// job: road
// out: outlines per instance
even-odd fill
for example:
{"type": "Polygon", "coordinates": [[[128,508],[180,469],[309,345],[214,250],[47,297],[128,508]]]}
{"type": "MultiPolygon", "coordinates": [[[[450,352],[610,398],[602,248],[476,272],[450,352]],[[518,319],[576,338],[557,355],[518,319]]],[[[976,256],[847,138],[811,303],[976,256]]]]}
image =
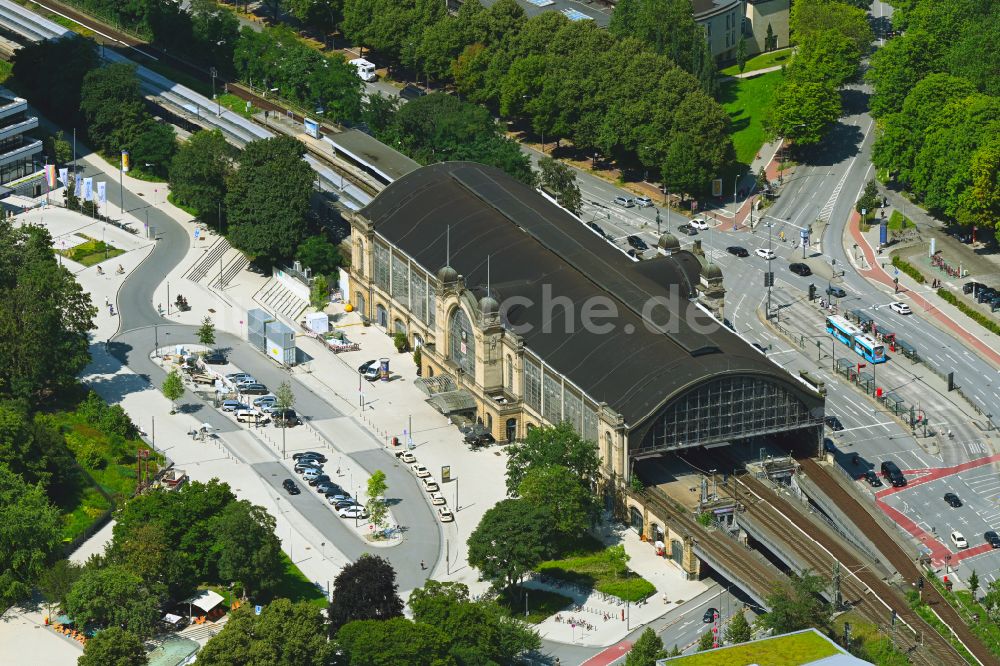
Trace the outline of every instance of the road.
{"type": "MultiPolygon", "coordinates": [[[[138,375],[158,385],[165,374],[149,357],[156,344],[188,344],[197,342],[196,327],[178,325],[158,314],[152,301],[154,289],[185,256],[189,245],[188,236],[183,227],[143,198],[124,189],[125,207],[144,220],[148,212],[148,224],[155,229],[158,242],[144,262],[124,280],[117,298],[120,315],[120,326],[109,347],[115,357],[138,375]]],[[[424,560],[430,571],[442,552],[441,530],[421,490],[405,468],[392,464],[392,457],[371,436],[371,448],[349,455],[358,465],[367,470],[382,469],[395,496],[401,501],[392,508],[397,523],[409,528],[401,545],[376,550],[395,567],[399,589],[412,589],[423,585],[427,575],[413,564],[424,560]]],[[[290,380],[296,396],[296,409],[331,440],[330,422],[345,417],[327,402],[241,339],[221,332],[216,335],[221,348],[228,348],[231,362],[271,386],[290,380]]],[[[305,492],[287,500],[343,553],[352,560],[371,550],[325,506],[315,493],[305,492]]],[[[261,449],[254,452],[252,468],[278,497],[287,497],[279,485],[290,473],[266,444],[260,443],[261,449]]],[[[179,404],[182,409],[217,428],[223,437],[236,429],[235,424],[209,404],[196,398],[179,404]]],[[[108,187],[109,206],[120,207],[119,187],[108,187]]]]}

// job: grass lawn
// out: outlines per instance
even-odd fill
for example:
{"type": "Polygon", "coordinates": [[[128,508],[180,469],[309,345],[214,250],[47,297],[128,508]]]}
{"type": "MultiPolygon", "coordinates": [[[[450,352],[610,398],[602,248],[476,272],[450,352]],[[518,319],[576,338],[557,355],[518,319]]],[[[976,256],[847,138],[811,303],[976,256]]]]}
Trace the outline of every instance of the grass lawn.
{"type": "Polygon", "coordinates": [[[70,511],[63,513],[62,518],[63,525],[62,534],[63,541],[68,543],[86,531],[102,513],[111,508],[111,504],[98,490],[96,486],[90,485],[83,489],[76,505],[70,511]]]}
{"type": "Polygon", "coordinates": [[[182,204],[177,201],[173,192],[170,192],[167,197],[167,200],[173,205],[179,208],[190,215],[194,217],[198,217],[197,211],[192,207],[182,204]]]}
{"type": "Polygon", "coordinates": [[[304,575],[283,552],[282,559],[284,567],[281,580],[270,598],[287,598],[293,602],[304,601],[319,608],[325,608],[327,604],[326,594],[304,575]]]}
{"type": "Polygon", "coordinates": [[[606,555],[606,547],[594,538],[587,537],[580,546],[561,559],[541,563],[536,569],[541,573],[570,582],[582,587],[594,589],[630,601],[638,601],[647,597],[655,592],[656,587],[630,570],[619,576],[606,555]]]}
{"type": "Polygon", "coordinates": [[[231,93],[224,93],[220,98],[222,106],[244,117],[250,118],[261,110],[251,104],[248,112],[247,108],[247,101],[231,93]]]}
{"type": "Polygon", "coordinates": [[[762,124],[762,117],[784,75],[779,71],[744,79],[727,80],[721,83],[719,100],[730,115],[732,123],[732,138],[735,148],[738,162],[746,165],[750,164],[765,141],[765,134],[762,124]]]}
{"type": "Polygon", "coordinates": [[[59,254],[85,266],[91,266],[113,258],[125,253],[125,251],[85,235],[80,234],[82,238],[87,238],[86,242],[69,249],[63,250],[56,250],[59,254]]]}
{"type": "Polygon", "coordinates": [[[563,595],[553,592],[535,589],[527,589],[520,586],[515,586],[499,596],[496,603],[512,617],[533,624],[537,624],[556,613],[565,609],[572,603],[572,599],[563,595]],[[527,602],[528,616],[524,616],[525,604],[525,591],[528,596],[527,602]]]}
{"type": "Polygon", "coordinates": [[[806,631],[790,635],[762,640],[732,647],[717,649],[675,659],[671,664],[675,663],[679,666],[730,666],[734,664],[757,664],[761,666],[796,666],[843,653],[837,647],[820,635],[811,631],[806,631]]]}
{"type": "Polygon", "coordinates": [[[11,62],[0,60],[0,83],[5,83],[11,74],[13,66],[11,62]]]}
{"type": "MultiPolygon", "coordinates": [[[[780,65],[787,65],[790,61],[792,52],[790,48],[761,54],[750,59],[745,64],[744,73],[748,73],[754,71],[780,65]]],[[[740,73],[737,65],[735,64],[722,70],[719,73],[724,76],[734,76],[740,73]]]]}
{"type": "Polygon", "coordinates": [[[893,210],[893,211],[889,218],[888,225],[888,229],[892,231],[900,231],[906,228],[915,227],[915,225],[912,221],[897,210],[893,210]]]}

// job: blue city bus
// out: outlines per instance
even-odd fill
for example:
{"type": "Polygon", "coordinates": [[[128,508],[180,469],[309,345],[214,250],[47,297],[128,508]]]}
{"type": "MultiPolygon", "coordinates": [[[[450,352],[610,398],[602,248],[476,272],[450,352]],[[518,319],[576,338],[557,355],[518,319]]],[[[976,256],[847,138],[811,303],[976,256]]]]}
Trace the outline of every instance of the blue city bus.
{"type": "Polygon", "coordinates": [[[875,364],[886,362],[887,358],[884,352],[884,346],[878,343],[868,335],[861,334],[854,336],[854,351],[871,363],[875,364]]]}
{"type": "Polygon", "coordinates": [[[837,339],[849,347],[853,348],[853,341],[855,336],[862,334],[861,329],[853,324],[843,317],[835,315],[826,317],[826,330],[837,339]]]}

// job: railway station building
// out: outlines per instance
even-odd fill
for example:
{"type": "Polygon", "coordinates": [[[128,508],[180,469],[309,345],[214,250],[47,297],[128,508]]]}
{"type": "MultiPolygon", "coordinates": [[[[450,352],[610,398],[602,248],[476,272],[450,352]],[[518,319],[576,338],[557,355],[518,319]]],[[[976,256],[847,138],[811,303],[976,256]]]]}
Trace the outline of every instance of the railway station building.
{"type": "Polygon", "coordinates": [[[607,506],[626,511],[624,492],[640,460],[687,448],[714,445],[789,432],[820,447],[824,402],[813,386],[783,370],[724,325],[723,272],[695,246],[688,251],[668,232],[640,261],[632,258],[542,193],[491,167],[468,162],[448,162],[423,167],[392,183],[364,208],[350,215],[352,256],[347,298],[369,322],[391,334],[401,334],[420,352],[420,383],[434,406],[454,420],[478,424],[501,442],[522,439],[531,428],[566,422],[599,448],[607,506]]]}

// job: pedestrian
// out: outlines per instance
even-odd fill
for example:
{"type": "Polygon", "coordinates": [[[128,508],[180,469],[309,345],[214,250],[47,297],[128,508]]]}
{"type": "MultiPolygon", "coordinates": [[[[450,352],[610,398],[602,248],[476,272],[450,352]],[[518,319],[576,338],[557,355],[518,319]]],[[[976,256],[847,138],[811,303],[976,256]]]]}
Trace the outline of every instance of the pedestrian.
{"type": "Polygon", "coordinates": [[[105,300],[105,305],[106,307],[110,307],[110,302],[108,297],[106,295],[105,300]]]}
{"type": "Polygon", "coordinates": [[[421,570],[426,570],[426,566],[424,560],[421,560],[420,563],[421,570]]]}

